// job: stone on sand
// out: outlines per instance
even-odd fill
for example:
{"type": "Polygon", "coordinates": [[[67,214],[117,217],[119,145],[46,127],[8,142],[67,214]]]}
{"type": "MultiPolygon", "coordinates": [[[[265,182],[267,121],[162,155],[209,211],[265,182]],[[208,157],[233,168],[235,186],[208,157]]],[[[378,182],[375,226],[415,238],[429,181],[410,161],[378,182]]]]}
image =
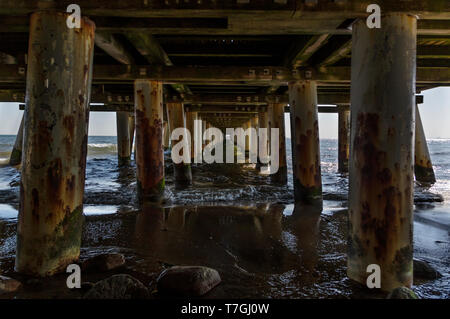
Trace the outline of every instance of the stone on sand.
{"type": "Polygon", "coordinates": [[[21,286],[21,282],[18,281],[12,278],[0,275],[0,293],[8,293],[17,291],[21,286]]]}
{"type": "Polygon", "coordinates": [[[140,281],[133,277],[129,275],[125,274],[118,274],[97,282],[84,296],[85,299],[144,299],[149,298],[149,293],[147,289],[140,281]]]}
{"type": "Polygon", "coordinates": [[[398,287],[391,291],[389,295],[388,294],[387,299],[419,299],[415,293],[414,292],[414,291],[406,287],[398,287]]]}
{"type": "Polygon", "coordinates": [[[416,277],[422,279],[427,279],[431,280],[441,278],[443,274],[441,274],[436,270],[427,262],[423,260],[417,259],[413,259],[413,265],[414,277],[416,277]]]}
{"type": "Polygon", "coordinates": [[[159,293],[166,294],[170,294],[188,296],[200,296],[205,294],[214,288],[221,282],[221,278],[218,272],[214,269],[201,266],[174,266],[163,271],[159,276],[157,280],[157,288],[159,293]]]}
{"type": "Polygon", "coordinates": [[[125,258],[122,254],[114,253],[105,253],[107,254],[102,254],[89,258],[82,263],[82,270],[86,270],[109,271],[120,267],[125,264],[125,258]]]}

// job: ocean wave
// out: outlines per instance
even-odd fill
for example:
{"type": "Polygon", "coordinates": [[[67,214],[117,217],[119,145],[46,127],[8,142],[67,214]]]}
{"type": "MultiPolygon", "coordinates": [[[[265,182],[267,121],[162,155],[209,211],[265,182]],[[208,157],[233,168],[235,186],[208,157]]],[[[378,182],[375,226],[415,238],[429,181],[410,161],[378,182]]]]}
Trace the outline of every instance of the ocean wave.
{"type": "Polygon", "coordinates": [[[88,156],[91,155],[108,155],[117,153],[117,144],[111,143],[95,143],[91,144],[88,144],[88,156]]]}

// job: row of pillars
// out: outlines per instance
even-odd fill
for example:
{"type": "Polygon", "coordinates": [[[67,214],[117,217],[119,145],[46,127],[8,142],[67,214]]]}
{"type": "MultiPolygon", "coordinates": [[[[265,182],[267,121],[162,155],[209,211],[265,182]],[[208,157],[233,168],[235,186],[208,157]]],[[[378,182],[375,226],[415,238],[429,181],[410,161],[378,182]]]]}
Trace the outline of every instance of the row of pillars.
{"type": "MultiPolygon", "coordinates": [[[[363,21],[356,22],[353,27],[351,114],[341,113],[339,138],[340,168],[349,167],[349,195],[348,272],[350,278],[365,284],[368,264],[380,265],[382,289],[387,290],[412,283],[412,223],[413,201],[414,138],[416,135],[416,173],[431,177],[432,169],[421,124],[414,103],[416,57],[416,17],[405,14],[388,14],[383,17],[382,29],[368,29],[363,21]],[[351,129],[350,143],[348,139],[349,125],[351,129]]],[[[51,275],[63,269],[78,258],[80,250],[88,129],[89,107],[95,25],[86,18],[82,18],[81,29],[71,29],[66,26],[67,14],[42,11],[31,15],[26,92],[27,98],[23,126],[23,147],[21,193],[16,260],[16,271],[41,276],[51,275]]],[[[117,117],[119,141],[125,136],[119,147],[120,163],[126,163],[129,159],[132,145],[130,123],[135,123],[136,141],[137,188],[140,201],[158,201],[162,198],[165,185],[163,143],[164,132],[162,82],[141,79],[135,81],[135,108],[134,121],[126,114],[119,113],[117,117]]],[[[289,82],[295,202],[322,207],[322,197],[317,98],[317,84],[313,81],[289,82]]],[[[286,165],[283,104],[273,103],[266,114],[258,114],[259,126],[280,127],[280,170],[274,179],[284,183],[286,179],[286,165]]],[[[167,106],[169,118],[174,126],[187,127],[182,103],[167,106]]],[[[175,168],[179,180],[191,181],[191,170],[184,163],[175,168]]]]}

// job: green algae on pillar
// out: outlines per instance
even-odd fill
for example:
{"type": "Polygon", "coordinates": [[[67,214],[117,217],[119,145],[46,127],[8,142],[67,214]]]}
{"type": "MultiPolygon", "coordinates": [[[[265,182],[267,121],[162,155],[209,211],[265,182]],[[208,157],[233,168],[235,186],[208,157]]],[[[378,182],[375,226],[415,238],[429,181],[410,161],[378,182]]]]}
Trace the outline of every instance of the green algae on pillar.
{"type": "Polygon", "coordinates": [[[163,119],[162,90],[163,86],[162,82],[140,79],[134,81],[135,96],[136,148],[137,186],[138,199],[141,204],[147,202],[160,202],[163,197],[165,185],[164,170],[163,135],[162,137],[163,130],[162,123],[163,119]]]}
{"type": "Polygon", "coordinates": [[[130,124],[128,112],[116,112],[117,134],[117,139],[118,161],[119,166],[129,165],[131,160],[131,142],[130,129],[129,124],[130,124]]]}
{"type": "Polygon", "coordinates": [[[364,20],[357,21],[353,26],[352,44],[351,105],[351,139],[349,177],[349,217],[347,271],[349,278],[365,285],[368,277],[367,267],[372,264],[379,265],[381,272],[381,289],[387,291],[403,286],[411,287],[413,279],[413,153],[416,57],[416,34],[417,18],[407,14],[390,14],[383,15],[381,29],[368,29],[364,20]]]}
{"type": "Polygon", "coordinates": [[[48,276],[65,270],[66,266],[76,261],[79,257],[81,241],[83,202],[88,134],[89,106],[91,87],[95,24],[86,18],[81,18],[81,29],[67,28],[66,21],[69,14],[56,12],[41,11],[31,14],[30,27],[26,92],[27,99],[24,116],[24,142],[20,191],[20,204],[17,234],[17,243],[15,269],[19,272],[35,276],[48,276]]]}
{"type": "MultiPolygon", "coordinates": [[[[170,120],[170,125],[173,126],[173,130],[178,129],[183,129],[183,135],[177,136],[173,140],[171,136],[172,146],[172,150],[174,149],[173,147],[179,143],[182,143],[183,149],[189,152],[190,148],[188,137],[186,130],[186,120],[183,103],[168,103],[167,105],[169,118],[170,120]]],[[[192,177],[191,166],[189,162],[183,162],[177,163],[173,163],[174,168],[175,182],[176,187],[181,188],[185,187],[192,184],[192,177]]],[[[190,160],[190,155],[187,159],[190,160]]],[[[183,155],[181,152],[179,156],[183,155]]]]}
{"type": "Polygon", "coordinates": [[[436,181],[434,172],[432,164],[422,123],[420,114],[419,109],[416,104],[415,110],[416,114],[415,123],[415,151],[414,158],[415,162],[414,167],[414,171],[417,182],[425,184],[434,184],[436,181]]]}
{"type": "Polygon", "coordinates": [[[22,117],[22,118],[16,138],[14,146],[11,153],[10,158],[9,164],[12,166],[19,165],[21,162],[22,158],[23,138],[23,127],[24,117],[22,117]]]}
{"type": "Polygon", "coordinates": [[[289,95],[290,107],[292,152],[294,188],[294,201],[300,203],[322,206],[322,187],[320,157],[320,149],[318,119],[317,92],[317,84],[313,81],[298,81],[289,83],[289,95]]]}

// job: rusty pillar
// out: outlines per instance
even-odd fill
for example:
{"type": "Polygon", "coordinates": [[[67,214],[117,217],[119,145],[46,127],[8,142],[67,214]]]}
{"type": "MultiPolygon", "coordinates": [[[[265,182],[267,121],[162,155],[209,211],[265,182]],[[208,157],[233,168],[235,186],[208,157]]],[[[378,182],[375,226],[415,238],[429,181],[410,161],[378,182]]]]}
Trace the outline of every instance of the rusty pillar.
{"type": "MultiPolygon", "coordinates": [[[[250,134],[246,135],[245,136],[245,141],[244,150],[246,155],[248,155],[250,150],[250,145],[251,141],[250,134]]],[[[244,132],[244,134],[246,130],[252,127],[251,125],[251,121],[249,120],[242,125],[244,132]]]]}
{"type": "Polygon", "coordinates": [[[289,83],[290,119],[291,117],[291,133],[293,169],[294,195],[295,202],[303,204],[314,205],[320,207],[322,206],[322,188],[320,158],[320,148],[318,122],[317,89],[317,84],[313,81],[299,81],[289,83]]]}
{"type": "Polygon", "coordinates": [[[414,157],[415,161],[414,168],[415,177],[417,182],[425,184],[434,184],[436,181],[434,172],[431,160],[424,131],[423,126],[420,115],[419,109],[416,104],[415,110],[416,114],[415,123],[415,152],[414,157]]]}
{"type": "Polygon", "coordinates": [[[163,144],[164,150],[167,150],[169,148],[170,142],[169,143],[170,139],[169,125],[168,121],[164,121],[163,124],[163,144]]]}
{"type": "Polygon", "coordinates": [[[413,219],[413,153],[416,53],[416,17],[405,14],[387,14],[383,17],[380,29],[368,29],[364,21],[360,20],[353,25],[352,45],[351,122],[351,140],[349,178],[349,224],[347,269],[348,277],[365,285],[368,276],[367,265],[376,264],[380,266],[381,274],[381,290],[388,291],[401,286],[411,286],[413,279],[413,219]]]}
{"type": "Polygon", "coordinates": [[[136,147],[137,185],[138,198],[140,203],[161,201],[164,193],[165,184],[164,171],[164,156],[162,144],[162,123],[163,119],[162,92],[163,82],[139,79],[134,82],[135,98],[136,147]]]}
{"type": "Polygon", "coordinates": [[[131,155],[131,142],[129,122],[129,117],[128,112],[116,112],[117,136],[118,163],[119,167],[120,166],[130,165],[131,155]]]}
{"type": "MultiPolygon", "coordinates": [[[[168,103],[167,105],[170,122],[173,130],[181,128],[186,130],[186,119],[185,114],[184,107],[183,103],[168,103]]],[[[192,177],[191,166],[189,162],[183,162],[178,163],[173,163],[174,169],[175,183],[176,187],[181,188],[185,187],[192,184],[192,177]]],[[[176,139],[171,139],[172,144],[172,148],[180,142],[184,144],[183,151],[185,150],[189,151],[189,140],[184,140],[184,137],[180,136],[176,136],[176,139]]],[[[184,135],[187,139],[187,135],[184,135]]],[[[181,152],[180,155],[184,155],[181,152]]]]}
{"type": "Polygon", "coordinates": [[[258,154],[258,125],[259,127],[258,120],[258,115],[255,114],[250,120],[250,125],[254,130],[252,133],[253,136],[250,138],[250,150],[253,151],[254,155],[253,153],[254,158],[253,161],[257,160],[255,164],[257,164],[258,154]],[[255,143],[255,145],[252,145],[252,143],[255,143]]]}
{"type": "Polygon", "coordinates": [[[66,26],[67,13],[41,11],[32,14],[30,18],[30,27],[26,92],[27,99],[24,116],[24,135],[21,182],[20,187],[20,205],[18,221],[16,258],[15,267],[16,271],[35,276],[49,276],[61,271],[79,258],[83,216],[83,202],[88,133],[89,106],[91,87],[95,24],[86,18],[81,18],[81,29],[71,29],[66,26]]]}
{"type": "Polygon", "coordinates": [[[269,146],[269,139],[270,133],[268,130],[268,116],[267,111],[259,111],[258,114],[258,161],[256,167],[259,170],[267,161],[269,146]],[[267,129],[267,131],[260,130],[262,129],[267,129]]]}
{"type": "Polygon", "coordinates": [[[168,113],[167,103],[164,103],[163,106],[163,110],[164,114],[163,119],[164,117],[163,128],[164,129],[163,136],[163,145],[165,150],[169,149],[171,145],[170,137],[171,135],[171,128],[170,121],[168,113]]]}
{"type": "Polygon", "coordinates": [[[349,148],[350,138],[350,110],[339,110],[338,115],[338,171],[342,173],[347,173],[348,171],[349,148]]]}
{"type": "Polygon", "coordinates": [[[132,115],[129,114],[128,118],[129,124],[128,123],[129,127],[130,145],[130,156],[133,152],[133,150],[135,131],[135,119],[134,114],[132,115]]]}
{"type": "Polygon", "coordinates": [[[23,140],[23,135],[24,135],[23,131],[24,117],[22,116],[21,122],[19,128],[16,138],[14,146],[11,153],[9,163],[12,167],[21,163],[22,156],[23,140]]]}
{"type": "Polygon", "coordinates": [[[188,111],[186,113],[186,127],[189,132],[190,132],[191,140],[189,141],[190,149],[191,163],[195,162],[194,161],[195,150],[194,147],[194,136],[195,138],[194,132],[194,128],[195,120],[197,120],[198,114],[198,112],[194,112],[188,111]]]}
{"type": "Polygon", "coordinates": [[[278,144],[278,171],[272,174],[271,171],[271,181],[276,183],[283,184],[287,184],[287,176],[286,155],[285,138],[285,134],[284,111],[285,105],[281,103],[271,103],[270,111],[269,116],[270,128],[278,128],[279,132],[278,137],[279,137],[278,144]]]}

